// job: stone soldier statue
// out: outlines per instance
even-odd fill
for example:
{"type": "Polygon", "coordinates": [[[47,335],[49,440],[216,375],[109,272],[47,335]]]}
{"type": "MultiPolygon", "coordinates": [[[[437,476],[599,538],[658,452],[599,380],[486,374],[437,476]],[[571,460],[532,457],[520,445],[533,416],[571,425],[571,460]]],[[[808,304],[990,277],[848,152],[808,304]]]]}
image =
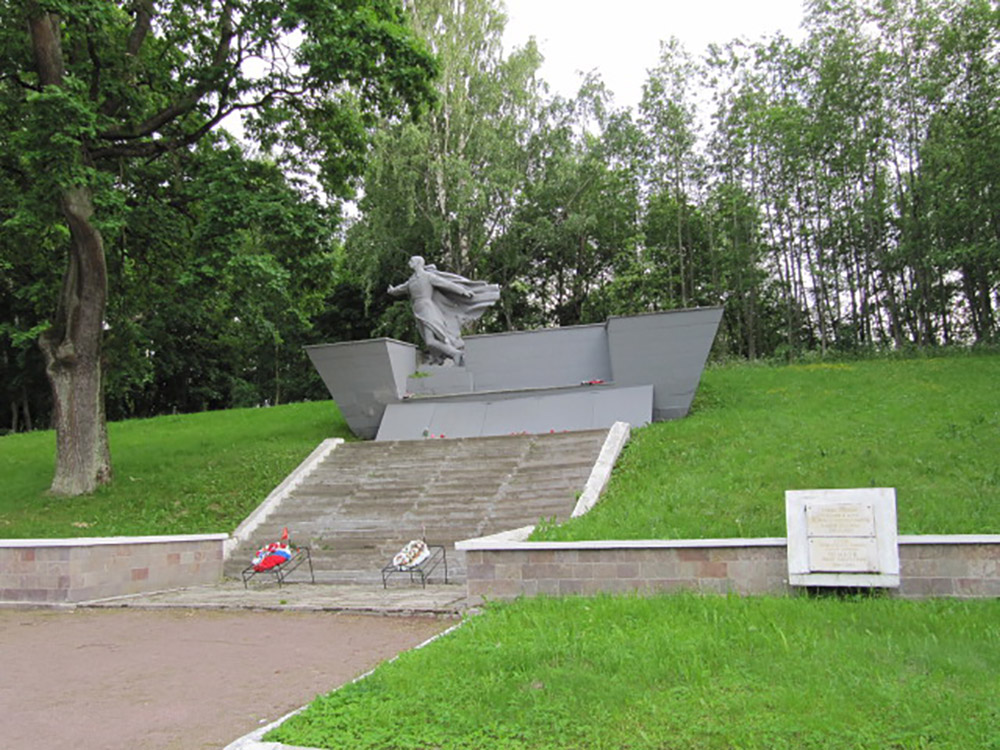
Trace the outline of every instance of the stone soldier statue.
{"type": "Polygon", "coordinates": [[[473,281],[456,274],[439,271],[432,265],[426,265],[422,256],[413,256],[408,263],[413,272],[406,282],[388,288],[389,295],[398,296],[409,295],[420,333],[430,353],[431,364],[441,364],[446,358],[451,359],[458,365],[464,365],[464,342],[461,337],[461,328],[465,323],[478,319],[486,309],[499,299],[499,286],[481,281],[473,281]]]}

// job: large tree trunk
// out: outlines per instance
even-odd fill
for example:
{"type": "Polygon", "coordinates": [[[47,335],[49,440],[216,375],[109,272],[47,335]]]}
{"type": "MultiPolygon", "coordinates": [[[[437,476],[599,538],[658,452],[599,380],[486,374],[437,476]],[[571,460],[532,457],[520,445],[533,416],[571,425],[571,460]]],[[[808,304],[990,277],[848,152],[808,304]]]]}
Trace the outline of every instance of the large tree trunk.
{"type": "Polygon", "coordinates": [[[91,190],[83,186],[64,190],[61,199],[61,206],[71,232],[71,243],[68,268],[64,278],[57,318],[52,328],[41,337],[40,346],[45,358],[47,375],[53,391],[53,415],[57,445],[55,474],[50,492],[60,495],[77,495],[90,492],[111,480],[112,474],[105,419],[101,359],[101,342],[107,290],[107,276],[102,237],[91,221],[93,206],[91,190]]]}
{"type": "MultiPolygon", "coordinates": [[[[91,220],[94,210],[92,189],[84,186],[62,188],[58,198],[71,235],[68,266],[63,282],[57,314],[52,326],[39,340],[53,394],[53,418],[57,440],[56,467],[50,492],[60,495],[77,495],[90,492],[111,480],[112,474],[105,419],[101,361],[101,342],[107,293],[107,273],[102,236],[91,220]]],[[[64,75],[59,16],[44,10],[36,0],[27,3],[29,26],[37,71],[41,85],[62,87],[64,75]]]]}

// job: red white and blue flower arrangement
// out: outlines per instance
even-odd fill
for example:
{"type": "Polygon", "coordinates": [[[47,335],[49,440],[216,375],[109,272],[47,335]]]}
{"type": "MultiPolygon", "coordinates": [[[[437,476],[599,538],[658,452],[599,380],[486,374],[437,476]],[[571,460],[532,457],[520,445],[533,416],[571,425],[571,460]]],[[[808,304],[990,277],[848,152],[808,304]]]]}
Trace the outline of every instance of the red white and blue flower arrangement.
{"type": "Polygon", "coordinates": [[[286,526],[282,532],[281,541],[269,543],[257,551],[252,562],[253,569],[257,572],[270,570],[290,560],[296,551],[290,546],[288,530],[286,526]]]}

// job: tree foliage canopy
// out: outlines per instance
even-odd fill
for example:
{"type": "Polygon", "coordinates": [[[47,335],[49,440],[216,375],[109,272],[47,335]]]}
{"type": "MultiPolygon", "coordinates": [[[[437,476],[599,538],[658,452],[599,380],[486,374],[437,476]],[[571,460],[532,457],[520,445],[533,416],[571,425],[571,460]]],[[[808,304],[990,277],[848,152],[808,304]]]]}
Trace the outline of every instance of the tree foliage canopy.
{"type": "MultiPolygon", "coordinates": [[[[317,159],[319,179],[331,194],[346,193],[362,162],[375,118],[421,109],[432,97],[429,81],[436,69],[433,58],[403,23],[401,6],[391,0],[137,0],[4,0],[0,5],[0,121],[9,126],[0,137],[4,175],[14,189],[3,211],[28,240],[52,236],[52,242],[29,249],[37,256],[66,253],[68,260],[61,291],[39,339],[52,392],[58,456],[53,491],[64,495],[85,492],[110,479],[111,468],[104,421],[102,336],[107,323],[108,279],[105,237],[127,229],[126,204],[145,188],[137,164],[186,151],[207,137],[227,116],[247,112],[247,130],[266,146],[280,145],[300,159],[317,159]]],[[[243,255],[237,267],[214,259],[209,251],[195,266],[204,276],[246,273],[251,278],[277,270],[273,259],[243,255]]],[[[38,318],[19,324],[34,330],[38,318]]]]}

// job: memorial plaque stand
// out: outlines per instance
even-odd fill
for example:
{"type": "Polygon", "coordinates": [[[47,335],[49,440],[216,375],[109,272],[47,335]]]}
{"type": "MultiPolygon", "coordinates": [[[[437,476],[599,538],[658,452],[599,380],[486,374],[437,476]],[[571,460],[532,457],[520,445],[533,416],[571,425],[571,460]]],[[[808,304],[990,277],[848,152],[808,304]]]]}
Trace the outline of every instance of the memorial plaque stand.
{"type": "Polygon", "coordinates": [[[786,492],[786,516],[788,539],[789,585],[796,586],[855,587],[899,587],[899,576],[895,492],[893,488],[867,488],[842,490],[807,490],[786,492]]]}

